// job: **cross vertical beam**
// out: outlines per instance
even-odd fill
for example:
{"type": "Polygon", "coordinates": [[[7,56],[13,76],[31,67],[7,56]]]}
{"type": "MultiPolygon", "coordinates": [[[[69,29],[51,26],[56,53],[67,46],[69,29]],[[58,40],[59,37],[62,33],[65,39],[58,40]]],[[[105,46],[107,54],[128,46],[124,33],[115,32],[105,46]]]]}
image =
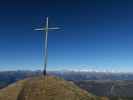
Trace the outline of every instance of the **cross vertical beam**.
{"type": "Polygon", "coordinates": [[[54,30],[61,29],[59,27],[55,27],[49,28],[49,21],[47,16],[46,19],[46,25],[42,28],[38,28],[34,30],[44,31],[45,33],[45,39],[44,52],[44,67],[43,74],[45,77],[47,73],[47,69],[48,57],[48,34],[49,30],[54,30]]]}
{"type": "Polygon", "coordinates": [[[48,74],[46,72],[48,57],[48,16],[46,19],[46,25],[45,34],[46,32],[45,41],[45,48],[44,51],[45,49],[44,54],[44,68],[43,75],[44,75],[48,74]]]}

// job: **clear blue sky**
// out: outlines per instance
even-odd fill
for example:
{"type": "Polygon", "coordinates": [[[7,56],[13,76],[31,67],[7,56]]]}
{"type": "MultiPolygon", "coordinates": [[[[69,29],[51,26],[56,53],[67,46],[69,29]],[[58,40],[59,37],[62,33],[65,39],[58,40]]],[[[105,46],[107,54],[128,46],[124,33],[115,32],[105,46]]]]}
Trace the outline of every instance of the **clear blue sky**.
{"type": "Polygon", "coordinates": [[[133,0],[41,0],[27,0],[19,1],[5,1],[0,3],[0,70],[31,70],[42,69],[43,59],[42,53],[43,39],[44,34],[40,32],[35,31],[31,28],[42,26],[41,25],[45,24],[45,16],[49,16],[51,26],[60,26],[62,29],[59,31],[49,33],[49,56],[49,60],[48,65],[50,70],[65,69],[81,69],[86,70],[93,69],[102,70],[102,69],[106,70],[129,71],[133,71],[133,0]]]}

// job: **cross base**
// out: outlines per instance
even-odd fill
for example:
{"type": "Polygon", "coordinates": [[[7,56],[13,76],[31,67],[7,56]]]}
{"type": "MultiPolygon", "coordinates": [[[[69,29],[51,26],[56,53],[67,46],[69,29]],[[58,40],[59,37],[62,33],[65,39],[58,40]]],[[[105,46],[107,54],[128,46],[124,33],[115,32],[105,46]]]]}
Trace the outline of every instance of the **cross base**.
{"type": "Polygon", "coordinates": [[[46,74],[46,70],[45,71],[44,69],[43,74],[45,77],[47,73],[46,74]]]}

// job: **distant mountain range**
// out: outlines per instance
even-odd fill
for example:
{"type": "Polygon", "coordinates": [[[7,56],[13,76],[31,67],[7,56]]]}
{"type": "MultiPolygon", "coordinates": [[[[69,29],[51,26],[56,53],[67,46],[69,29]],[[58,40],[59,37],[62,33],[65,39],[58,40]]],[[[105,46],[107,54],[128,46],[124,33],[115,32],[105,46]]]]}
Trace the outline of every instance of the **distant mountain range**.
{"type": "MultiPolygon", "coordinates": [[[[133,92],[132,94],[133,88],[133,73],[120,73],[102,72],[97,72],[75,71],[49,71],[48,74],[60,77],[65,79],[66,80],[75,82],[78,86],[86,90],[99,96],[104,96],[117,97],[121,96],[122,97],[133,97],[133,92]]],[[[3,71],[5,72],[0,72],[0,88],[6,87],[8,85],[22,79],[34,76],[38,76],[42,75],[42,72],[40,71],[3,71]]],[[[118,99],[113,99],[116,100],[118,99]]],[[[133,100],[132,98],[131,100],[133,100]]]]}
{"type": "MultiPolygon", "coordinates": [[[[50,71],[47,73],[53,75],[64,78],[66,80],[73,81],[77,81],[92,80],[133,80],[133,73],[119,73],[103,72],[93,72],[77,71],[50,71]]],[[[1,88],[8,85],[9,84],[14,82],[18,80],[21,80],[28,77],[41,75],[43,73],[40,71],[1,71],[0,74],[0,88],[1,88]]]]}

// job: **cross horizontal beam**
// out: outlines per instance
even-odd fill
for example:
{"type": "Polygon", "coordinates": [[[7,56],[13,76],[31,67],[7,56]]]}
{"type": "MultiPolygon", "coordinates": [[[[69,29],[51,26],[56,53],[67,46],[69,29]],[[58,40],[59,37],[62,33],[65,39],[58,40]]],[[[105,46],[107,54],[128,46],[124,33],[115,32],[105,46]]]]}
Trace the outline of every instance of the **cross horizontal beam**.
{"type": "Polygon", "coordinates": [[[57,30],[61,28],[57,27],[54,27],[52,28],[38,28],[33,30],[37,30],[40,31],[53,30],[57,30]]]}

